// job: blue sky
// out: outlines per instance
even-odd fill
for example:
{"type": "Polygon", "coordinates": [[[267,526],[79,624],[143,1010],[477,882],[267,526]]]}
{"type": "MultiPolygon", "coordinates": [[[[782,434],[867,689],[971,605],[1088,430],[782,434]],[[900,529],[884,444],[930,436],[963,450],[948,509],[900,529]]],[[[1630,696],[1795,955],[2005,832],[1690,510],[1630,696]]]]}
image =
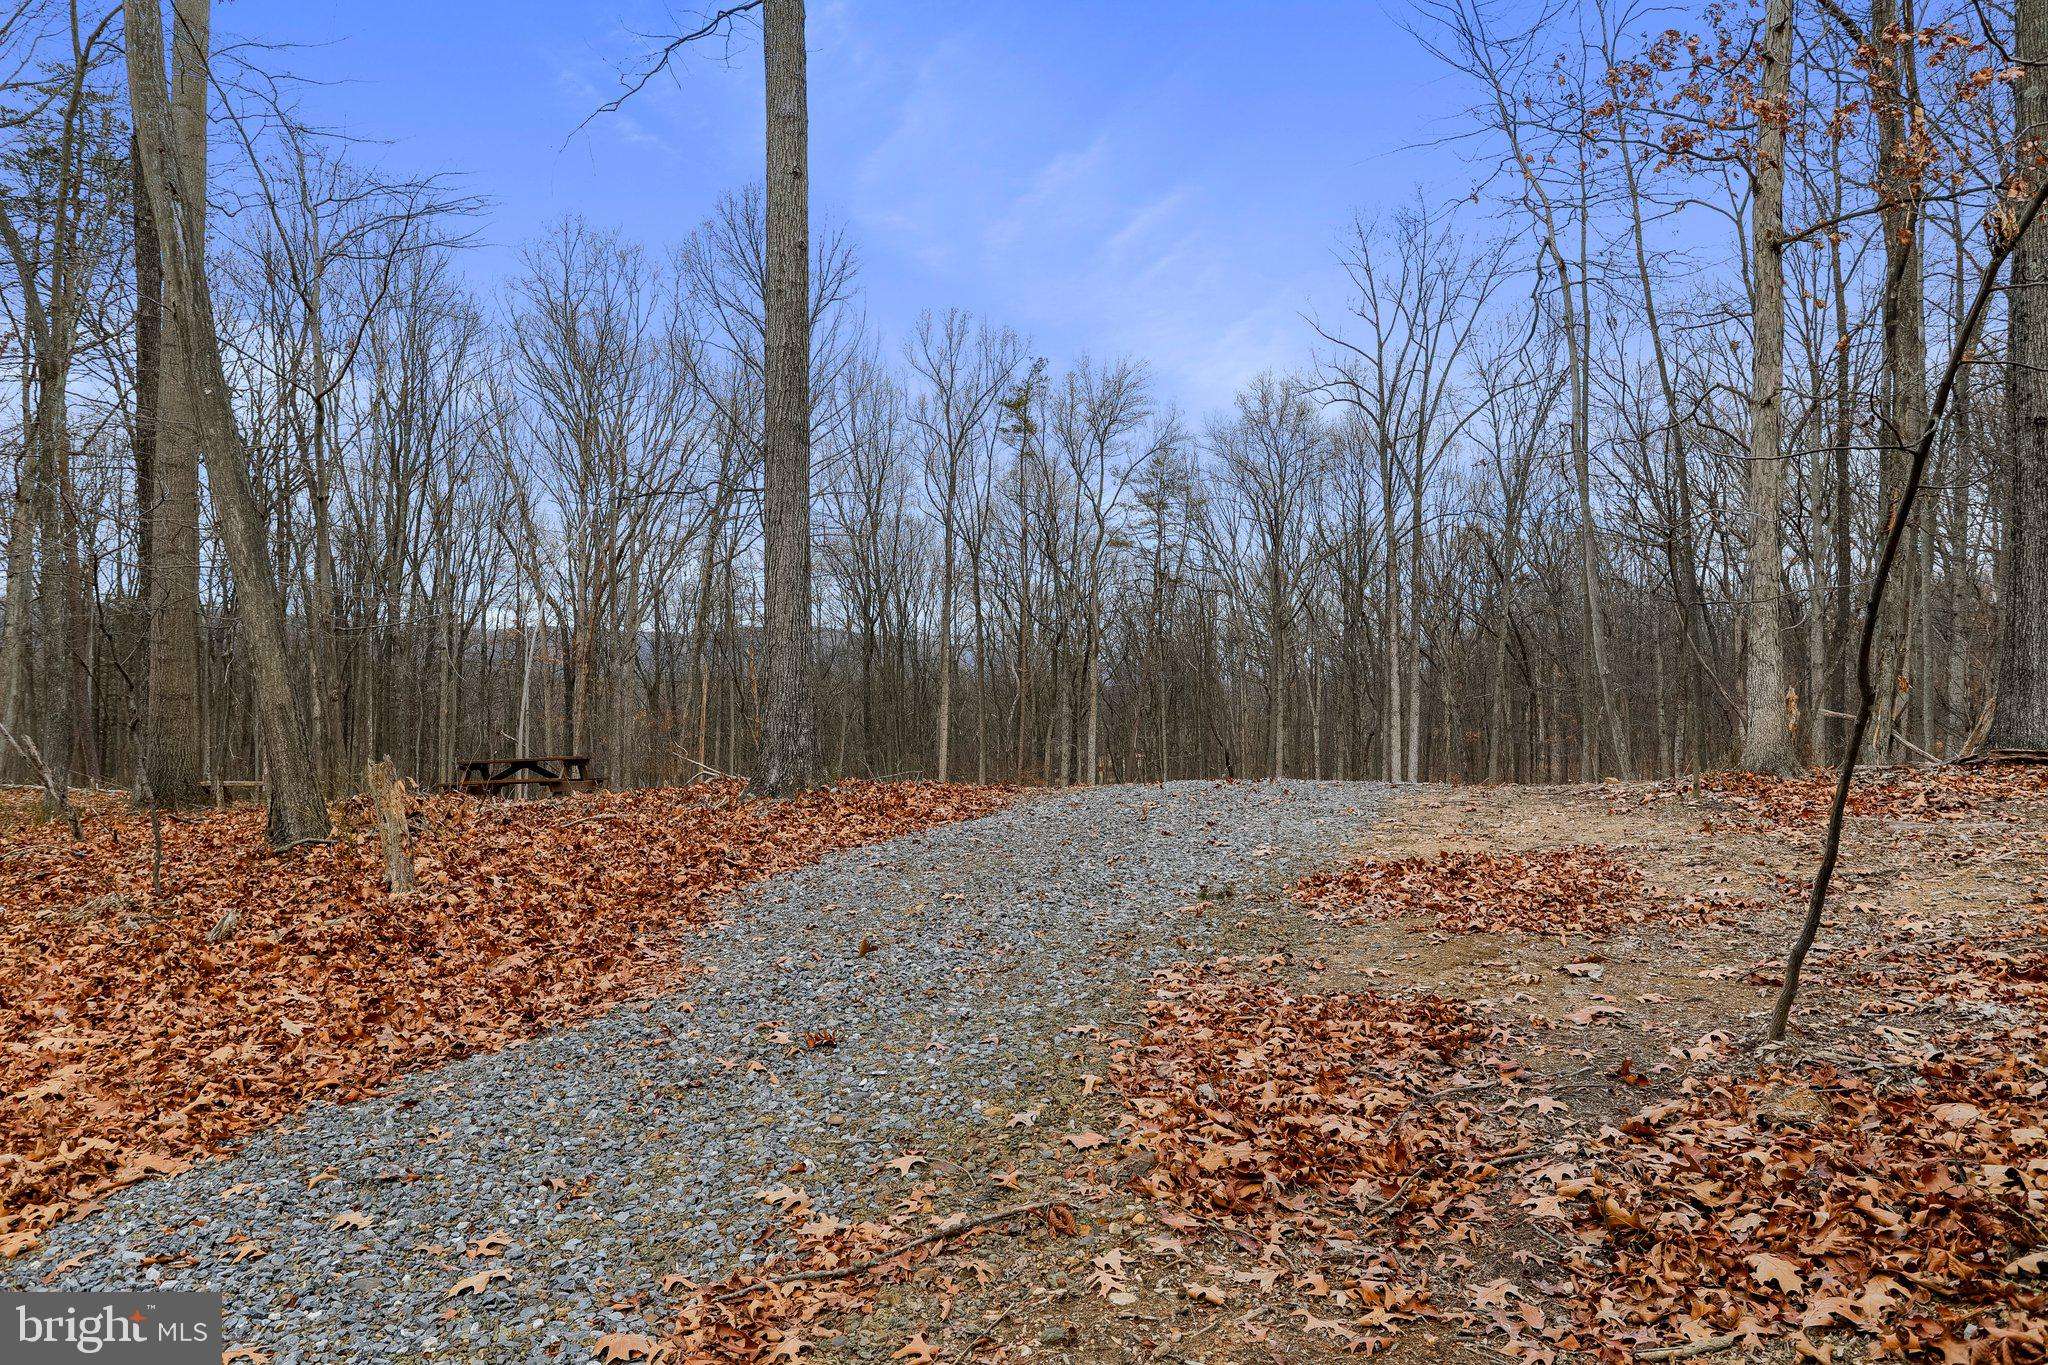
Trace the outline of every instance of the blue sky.
{"type": "MultiPolygon", "coordinates": [[[[1151,363],[1163,396],[1198,414],[1224,405],[1237,384],[1264,367],[1297,364],[1309,353],[1301,312],[1342,306],[1332,250],[1349,215],[1409,198],[1418,182],[1461,184],[1454,154],[1407,149],[1444,128],[1466,93],[1430,64],[1387,7],[1372,3],[1083,0],[812,0],[810,18],[814,212],[845,225],[858,248],[865,307],[885,337],[899,338],[921,308],[964,307],[1025,332],[1048,357],[1130,354],[1151,363]]],[[[569,211],[657,246],[681,238],[724,190],[759,176],[762,122],[756,37],[745,30],[725,57],[710,49],[573,139],[570,132],[614,87],[617,64],[646,45],[632,34],[671,30],[695,12],[637,0],[304,0],[288,6],[229,0],[217,15],[217,32],[308,45],[269,60],[322,82],[305,96],[315,118],[392,144],[377,154],[397,169],[450,171],[493,202],[471,270],[485,288],[509,266],[518,243],[569,211]]]]}

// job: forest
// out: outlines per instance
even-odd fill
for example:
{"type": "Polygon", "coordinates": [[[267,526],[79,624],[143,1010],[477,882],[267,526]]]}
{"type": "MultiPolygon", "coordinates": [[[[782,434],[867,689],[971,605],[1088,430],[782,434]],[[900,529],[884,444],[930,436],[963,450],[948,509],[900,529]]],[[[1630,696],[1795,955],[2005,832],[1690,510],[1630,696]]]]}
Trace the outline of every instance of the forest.
{"type": "MultiPolygon", "coordinates": [[[[1496,5],[1446,0],[1408,21],[1471,107],[1441,138],[1470,168],[1470,195],[1367,205],[1329,234],[1344,310],[1300,320],[1315,362],[1255,378],[1221,411],[1183,412],[1159,398],[1142,354],[1043,361],[1017,330],[935,300],[907,335],[882,335],[862,312],[861,243],[823,214],[810,248],[811,650],[820,756],[829,773],[1087,783],[1217,775],[1552,781],[1672,774],[1734,761],[1753,717],[1772,730],[1777,764],[1834,758],[1852,705],[1857,617],[1906,460],[2019,182],[2011,30],[1981,7],[1856,18],[1816,5],[1791,26],[1781,70],[1760,71],[1740,14],[1710,9],[1685,29],[1616,2],[1528,27],[1496,5]],[[1754,345],[1762,309],[1779,316],[1782,343],[1754,345]]],[[[431,786],[471,752],[585,752],[619,786],[753,771],[762,743],[763,196],[740,184],[673,240],[644,242],[572,216],[523,246],[510,279],[481,286],[462,260],[487,207],[444,176],[400,179],[345,138],[299,121],[289,80],[238,48],[174,92],[174,137],[216,213],[195,220],[253,504],[317,773],[337,793],[380,754],[431,786]]],[[[154,746],[158,796],[190,800],[205,779],[260,779],[267,757],[225,536],[180,398],[111,12],[35,3],[11,20],[5,195],[7,366],[5,716],[70,781],[131,787],[154,746]]],[[[2000,593],[2012,540],[2010,297],[2001,291],[1961,359],[1887,605],[1873,746],[1891,760],[1958,753],[1991,715],[2000,593]]]]}
{"type": "MultiPolygon", "coordinates": [[[[2048,0],[1778,0],[1651,7],[1635,0],[959,7],[769,0],[589,22],[607,71],[549,135],[643,173],[538,194],[317,118],[352,63],[390,78],[376,96],[488,158],[523,90],[492,54],[545,47],[584,6],[339,7],[366,32],[428,54],[435,104],[421,115],[419,73],[287,41],[294,11],[200,0],[0,0],[0,509],[0,1359],[52,1359],[174,1342],[222,1365],[550,1362],[1499,1361],[2043,1361],[2048,1344],[2048,0]],[[1311,180],[1343,191],[1309,300],[1268,300],[1254,249],[1193,262],[1140,230],[1173,196],[1064,226],[1034,335],[924,241],[1051,231],[1072,157],[991,167],[1007,220],[965,184],[1001,119],[940,117],[866,65],[910,31],[920,69],[1017,79],[1045,115],[1089,81],[1175,89],[1183,152],[1234,216],[1311,180]],[[1432,161],[1428,184],[1389,186],[1380,144],[1332,155],[1308,72],[1339,24],[1452,105],[1357,132],[1432,161]],[[1095,344],[1207,276],[1214,379],[1156,327],[1154,354],[1095,344]],[[874,105],[909,113],[946,196],[871,151],[874,105]],[[687,105],[691,162],[637,120],[654,103],[726,78],[745,106],[687,105]],[[1071,246],[1097,234],[1145,288],[1120,291],[1071,246]],[[868,182],[892,212],[844,212],[823,189],[868,182]],[[1144,70],[1128,45],[1170,36],[1183,67],[1144,70]],[[1289,340],[1264,349],[1250,320],[1278,304],[1289,340]],[[508,242],[520,193],[557,211],[508,242]],[[1256,128],[1233,162],[1208,117],[1256,128]],[[1006,69],[960,61],[997,34],[1006,69]],[[1080,13],[1101,51],[1058,40],[1080,13]]],[[[1135,182],[1144,156],[1105,134],[1083,144],[1102,179],[1135,182]]]]}

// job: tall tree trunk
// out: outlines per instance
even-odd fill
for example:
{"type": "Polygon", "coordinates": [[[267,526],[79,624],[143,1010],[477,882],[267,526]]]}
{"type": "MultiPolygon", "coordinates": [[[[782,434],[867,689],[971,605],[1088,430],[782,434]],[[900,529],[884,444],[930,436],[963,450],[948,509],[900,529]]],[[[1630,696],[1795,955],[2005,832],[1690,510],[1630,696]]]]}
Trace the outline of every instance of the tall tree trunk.
{"type": "Polygon", "coordinates": [[[234,586],[270,786],[269,840],[277,847],[326,838],[332,829],[314,776],[308,738],[288,657],[284,610],[262,511],[251,485],[248,458],[229,398],[203,265],[198,223],[186,211],[195,205],[172,151],[174,138],[171,102],[158,55],[163,49],[162,20],[153,0],[124,0],[132,122],[143,148],[139,161],[161,244],[167,305],[178,318],[177,347],[190,380],[189,395],[234,586]]]}
{"type": "MultiPolygon", "coordinates": [[[[9,528],[5,627],[0,627],[0,719],[13,733],[22,733],[21,712],[26,700],[27,622],[32,611],[31,596],[35,557],[34,485],[37,477],[35,453],[31,449],[24,452],[9,528]]],[[[9,747],[0,757],[0,776],[10,771],[18,758],[9,747]]]]}
{"type": "Polygon", "coordinates": [[[158,240],[137,164],[140,154],[140,142],[131,135],[130,148],[133,264],[135,291],[135,391],[131,445],[135,472],[140,596],[146,612],[154,600],[152,582],[155,561],[153,531],[157,493],[154,461],[157,447],[162,355],[161,268],[158,240]]]}
{"type": "Polygon", "coordinates": [[[763,788],[774,795],[807,789],[815,781],[818,753],[808,671],[810,592],[810,352],[805,0],[765,0],[763,10],[766,115],[766,180],[764,493],[763,497],[765,601],[763,749],[760,768],[763,788]]]}
{"type": "MultiPolygon", "coordinates": [[[[2048,233],[2030,232],[2014,250],[2008,293],[2011,351],[2007,395],[2010,418],[2003,472],[2006,547],[1997,646],[1995,713],[1985,741],[1992,748],[2048,751],[2048,296],[2048,233]]],[[[2023,73],[2017,89],[2018,134],[2015,161],[2020,179],[2034,186],[2048,170],[2048,21],[2048,0],[2018,0],[2015,51],[2023,73]]]]}
{"type": "Polygon", "coordinates": [[[1399,557],[1397,543],[1397,506],[1393,480],[1393,450],[1382,440],[1379,452],[1382,496],[1381,519],[1386,552],[1383,568],[1382,599],[1383,632],[1386,646],[1385,731],[1385,775],[1389,781],[1402,781],[1404,711],[1401,684],[1401,630],[1399,557]]]}
{"type": "Polygon", "coordinates": [[[66,406],[69,367],[58,354],[47,353],[37,358],[38,390],[33,444],[37,453],[36,506],[41,557],[37,582],[38,703],[42,721],[38,743],[53,795],[46,797],[46,814],[59,814],[71,780],[75,727],[72,643],[72,596],[77,574],[76,540],[66,513],[69,457],[66,406]]]}
{"type": "Polygon", "coordinates": [[[1270,779],[1277,782],[1283,778],[1286,748],[1286,679],[1290,647],[1285,596],[1289,587],[1279,575],[1280,556],[1277,538],[1271,551],[1273,567],[1267,587],[1271,638],[1271,651],[1268,663],[1268,696],[1270,743],[1270,779]]]}
{"type": "Polygon", "coordinates": [[[1085,785],[1095,786],[1099,779],[1100,687],[1098,651],[1100,647],[1099,603],[1091,601],[1084,656],[1084,682],[1086,690],[1085,785]]]}
{"type": "Polygon", "coordinates": [[[953,618],[955,602],[955,546],[952,525],[952,490],[949,485],[941,532],[944,543],[942,556],[939,613],[939,670],[936,727],[936,777],[942,783],[950,777],[950,737],[952,725],[952,697],[955,666],[953,643],[953,618]]]}
{"type": "Polygon", "coordinates": [[[1744,617],[1745,651],[1744,724],[1739,766],[1753,772],[1791,772],[1797,765],[1787,722],[1784,646],[1778,623],[1783,580],[1781,511],[1785,478],[1782,432],[1784,310],[1783,211],[1786,101],[1789,95],[1792,18],[1792,0],[1769,0],[1765,17],[1762,92],[1752,178],[1753,348],[1750,439],[1746,475],[1748,502],[1744,617]]]}
{"type": "MultiPolygon", "coordinates": [[[[1893,0],[1871,0],[1869,41],[1874,49],[1869,71],[1875,125],[1885,273],[1881,309],[1885,363],[1891,383],[1881,447],[1880,489],[1887,518],[1898,500],[1910,452],[1917,446],[1927,421],[1924,267],[1921,239],[1921,184],[1911,141],[1919,135],[1922,115],[1917,107],[1917,44],[1909,33],[1894,43],[1891,34],[1912,21],[1910,7],[1902,17],[1893,0]]],[[[1881,637],[1880,703],[1875,728],[1877,753],[1887,755],[1910,688],[1924,681],[1908,676],[1912,644],[1909,626],[1921,588],[1909,554],[1899,589],[1888,597],[1881,637]]]]}
{"type": "MultiPolygon", "coordinates": [[[[1597,774],[1598,739],[1596,725],[1604,722],[1613,758],[1624,776],[1631,767],[1626,727],[1615,701],[1608,659],[1600,576],[1600,562],[1591,491],[1591,313],[1585,299],[1588,265],[1588,212],[1581,211],[1577,260],[1582,306],[1574,307],[1574,285],[1553,226],[1547,226],[1550,249],[1559,271],[1559,293],[1573,379],[1573,409],[1571,437],[1574,480],[1579,516],[1582,624],[1586,633],[1591,674],[1581,694],[1590,693],[1584,712],[1582,751],[1586,759],[1580,780],[1592,780],[1597,774]]],[[[1587,192],[1583,168],[1579,179],[1582,198],[1587,192]]]]}
{"type": "MultiPolygon", "coordinates": [[[[197,377],[188,360],[192,339],[186,335],[197,323],[184,299],[165,298],[161,321],[169,344],[160,347],[154,401],[157,420],[149,518],[153,562],[148,573],[150,616],[146,709],[150,751],[147,757],[151,797],[159,807],[193,806],[203,801],[199,702],[199,446],[197,377]]],[[[174,0],[172,44],[173,87],[169,142],[157,153],[175,158],[190,272],[203,272],[206,231],[207,140],[206,115],[210,53],[210,0],[174,0]]],[[[137,218],[149,217],[156,239],[153,286],[160,289],[163,281],[163,236],[174,228],[171,218],[153,213],[145,193],[137,218]]],[[[161,79],[162,44],[137,50],[131,45],[129,60],[146,62],[161,79]]],[[[137,137],[138,166],[151,153],[137,137]]]]}
{"type": "Polygon", "coordinates": [[[1409,782],[1420,782],[1423,733],[1422,708],[1422,632],[1424,577],[1423,545],[1424,541],[1424,482],[1426,471],[1426,432],[1416,440],[1414,468],[1409,490],[1410,520],[1408,569],[1409,597],[1407,656],[1407,685],[1408,717],[1406,731],[1407,752],[1404,775],[1409,782]]]}
{"type": "MultiPolygon", "coordinates": [[[[1848,293],[1842,249],[1836,234],[1829,234],[1829,277],[1834,299],[1834,407],[1831,461],[1833,478],[1831,519],[1832,584],[1830,688],[1835,754],[1847,741],[1850,726],[1849,709],[1855,682],[1855,649],[1851,634],[1853,586],[1851,449],[1855,428],[1855,397],[1852,385],[1848,293]]],[[[1829,146],[1833,214],[1841,214],[1843,181],[1839,144],[1830,139],[1829,146]]]]}

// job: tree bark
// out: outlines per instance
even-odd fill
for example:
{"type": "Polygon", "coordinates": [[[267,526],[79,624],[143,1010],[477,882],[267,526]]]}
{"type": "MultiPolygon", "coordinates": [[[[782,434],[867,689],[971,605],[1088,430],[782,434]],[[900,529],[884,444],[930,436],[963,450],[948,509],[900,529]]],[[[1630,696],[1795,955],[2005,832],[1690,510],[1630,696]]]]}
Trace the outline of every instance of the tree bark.
{"type": "MultiPolygon", "coordinates": [[[[2029,232],[2014,249],[2008,293],[2010,362],[2006,400],[2009,408],[2008,441],[2004,458],[2005,570],[2000,587],[1995,709],[1985,743],[1992,749],[2048,750],[2048,296],[2048,235],[2029,232]]],[[[2048,0],[2019,0],[2016,13],[2016,55],[2023,73],[2017,88],[2016,170],[2025,183],[2040,183],[2048,142],[2048,0]]]]}
{"type": "Polygon", "coordinates": [[[953,681],[955,670],[953,638],[953,616],[955,604],[955,549],[952,522],[952,491],[949,487],[941,529],[943,541],[938,630],[939,657],[938,700],[936,722],[936,776],[941,783],[949,780],[953,681]]]}
{"type": "Polygon", "coordinates": [[[1796,757],[1787,723],[1784,645],[1778,626],[1783,580],[1781,511],[1785,478],[1782,444],[1784,310],[1783,211],[1786,106],[1789,94],[1792,21],[1792,0],[1769,0],[1765,17],[1762,94],[1752,175],[1753,349],[1750,436],[1746,478],[1749,507],[1746,543],[1744,726],[1739,764],[1746,771],[1784,773],[1796,768],[1796,757]]]}
{"type": "Polygon", "coordinates": [[[762,788],[779,796],[808,788],[816,779],[818,752],[808,670],[810,595],[810,349],[805,0],[765,0],[763,11],[766,114],[765,400],[763,505],[765,604],[762,788]]]}
{"type": "MultiPolygon", "coordinates": [[[[151,212],[149,194],[138,195],[137,221],[150,221],[149,294],[138,300],[138,326],[147,313],[158,313],[168,346],[151,337],[157,360],[150,377],[152,420],[151,496],[146,511],[152,560],[148,572],[150,626],[145,711],[149,750],[145,758],[153,802],[160,808],[190,807],[203,803],[199,698],[199,438],[195,410],[195,374],[189,362],[186,333],[196,323],[182,301],[155,298],[163,283],[163,235],[173,224],[151,212]]],[[[203,272],[206,233],[207,133],[206,124],[211,0],[175,0],[172,40],[173,98],[168,154],[175,158],[193,273],[203,272]]],[[[162,45],[129,52],[129,62],[145,61],[161,73],[162,45]]],[[[138,295],[144,294],[144,248],[138,243],[138,295]]],[[[150,150],[136,137],[137,171],[150,150]]],[[[138,386],[145,381],[138,361],[138,386]]]]}
{"type": "Polygon", "coordinates": [[[41,753],[57,795],[46,800],[46,814],[60,815],[71,780],[75,728],[72,645],[72,592],[77,576],[76,540],[66,513],[69,457],[66,402],[69,366],[53,345],[37,358],[38,390],[33,444],[37,452],[36,506],[41,559],[37,581],[38,689],[41,753]]]}
{"type": "MultiPolygon", "coordinates": [[[[1921,185],[1912,144],[1921,134],[1921,113],[1917,108],[1917,44],[1910,33],[1893,42],[1901,21],[1895,0],[1871,0],[1868,42],[1872,50],[1869,72],[1875,126],[1885,275],[1880,309],[1885,363],[1891,382],[1882,443],[1880,487],[1886,517],[1900,501],[1906,466],[1927,425],[1924,261],[1921,240],[1921,185]]],[[[1909,689],[1922,682],[1909,676],[1911,645],[1909,625],[1921,589],[1910,554],[1899,590],[1888,598],[1880,635],[1880,703],[1875,726],[1877,753],[1887,754],[1909,689]]]]}
{"type": "Polygon", "coordinates": [[[158,440],[158,411],[161,377],[161,264],[154,220],[150,216],[139,169],[140,142],[131,135],[130,158],[132,189],[132,241],[135,293],[135,393],[131,445],[135,469],[140,594],[146,609],[151,600],[154,547],[152,531],[156,498],[154,462],[158,440]]]}
{"type": "Polygon", "coordinates": [[[414,867],[405,846],[406,822],[406,802],[403,785],[398,780],[391,760],[387,757],[367,764],[365,776],[365,790],[372,802],[377,817],[380,839],[385,860],[389,894],[396,896],[412,892],[416,886],[414,867]]]}
{"type": "Polygon", "coordinates": [[[203,265],[200,230],[173,151],[173,115],[161,64],[151,56],[162,51],[162,20],[153,0],[123,0],[129,54],[128,83],[132,121],[143,151],[139,161],[162,248],[166,300],[179,319],[176,346],[191,382],[186,397],[190,400],[235,589],[270,788],[269,840],[275,848],[327,838],[332,829],[313,772],[309,742],[289,661],[283,604],[273,566],[264,515],[251,485],[248,458],[229,398],[203,265]]]}
{"type": "MultiPolygon", "coordinates": [[[[18,731],[21,727],[20,712],[26,699],[27,620],[31,612],[30,597],[35,548],[33,489],[36,476],[34,452],[28,451],[23,455],[9,528],[5,627],[0,627],[0,723],[18,731]]],[[[11,763],[6,755],[0,755],[0,775],[6,774],[11,763]]]]}

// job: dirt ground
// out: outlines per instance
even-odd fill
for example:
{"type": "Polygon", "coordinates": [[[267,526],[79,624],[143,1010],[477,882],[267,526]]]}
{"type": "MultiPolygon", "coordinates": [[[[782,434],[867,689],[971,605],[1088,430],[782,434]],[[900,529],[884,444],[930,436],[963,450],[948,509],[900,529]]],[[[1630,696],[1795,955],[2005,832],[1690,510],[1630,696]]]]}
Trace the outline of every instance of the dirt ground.
{"type": "MultiPolygon", "coordinates": [[[[2033,783],[1957,801],[1899,798],[1884,813],[1850,818],[1828,919],[1808,965],[1791,1044],[1772,1049],[1760,1042],[1815,863],[1822,821],[1808,811],[1706,784],[1617,784],[1564,788],[1414,788],[1393,798],[1363,847],[1327,850],[1330,862],[1597,845],[1641,871],[1656,910],[1610,935],[1446,932],[1429,920],[1312,915],[1277,885],[1241,887],[1237,953],[1301,992],[1428,993],[1464,1003],[1499,1031],[1496,1049],[1471,1075],[1474,1122],[1512,1125],[1483,1159],[1472,1195],[1425,1218],[1420,1235],[1375,1237],[1370,1218],[1346,1227],[1303,1216],[1324,1238],[1284,1241],[1162,1203],[1146,1185],[1149,1158],[1130,1144],[1130,1111],[1109,1083],[1109,1031],[1073,1038],[1074,1086],[1021,1124],[987,1125],[914,1195],[941,1211],[994,1175],[1019,1198],[1063,1198],[1079,1222],[1074,1236],[1022,1228],[976,1235],[876,1296],[805,1349],[822,1359],[1277,1361],[1379,1353],[1399,1361],[1614,1358],[1792,1359],[1796,1347],[1782,1336],[1712,1339],[1675,1329],[1663,1354],[1570,1331],[1587,1246],[1551,1215],[1594,1136],[1678,1091],[1689,1076],[1745,1076],[1766,1065],[1828,1063],[1867,1077],[1900,1074],[1959,1039],[2037,1038],[2040,1005],[2029,973],[1950,973],[1953,945],[2008,943],[2037,929],[2048,859],[2048,800],[2033,783]],[[1085,1152],[1062,1134],[1106,1136],[1085,1152]]],[[[1869,1339],[1821,1329],[1795,1343],[1801,1354],[1862,1359],[1869,1339]]],[[[1788,1092],[1767,1118],[1799,1125],[1810,1096],[1788,1092]]]]}

